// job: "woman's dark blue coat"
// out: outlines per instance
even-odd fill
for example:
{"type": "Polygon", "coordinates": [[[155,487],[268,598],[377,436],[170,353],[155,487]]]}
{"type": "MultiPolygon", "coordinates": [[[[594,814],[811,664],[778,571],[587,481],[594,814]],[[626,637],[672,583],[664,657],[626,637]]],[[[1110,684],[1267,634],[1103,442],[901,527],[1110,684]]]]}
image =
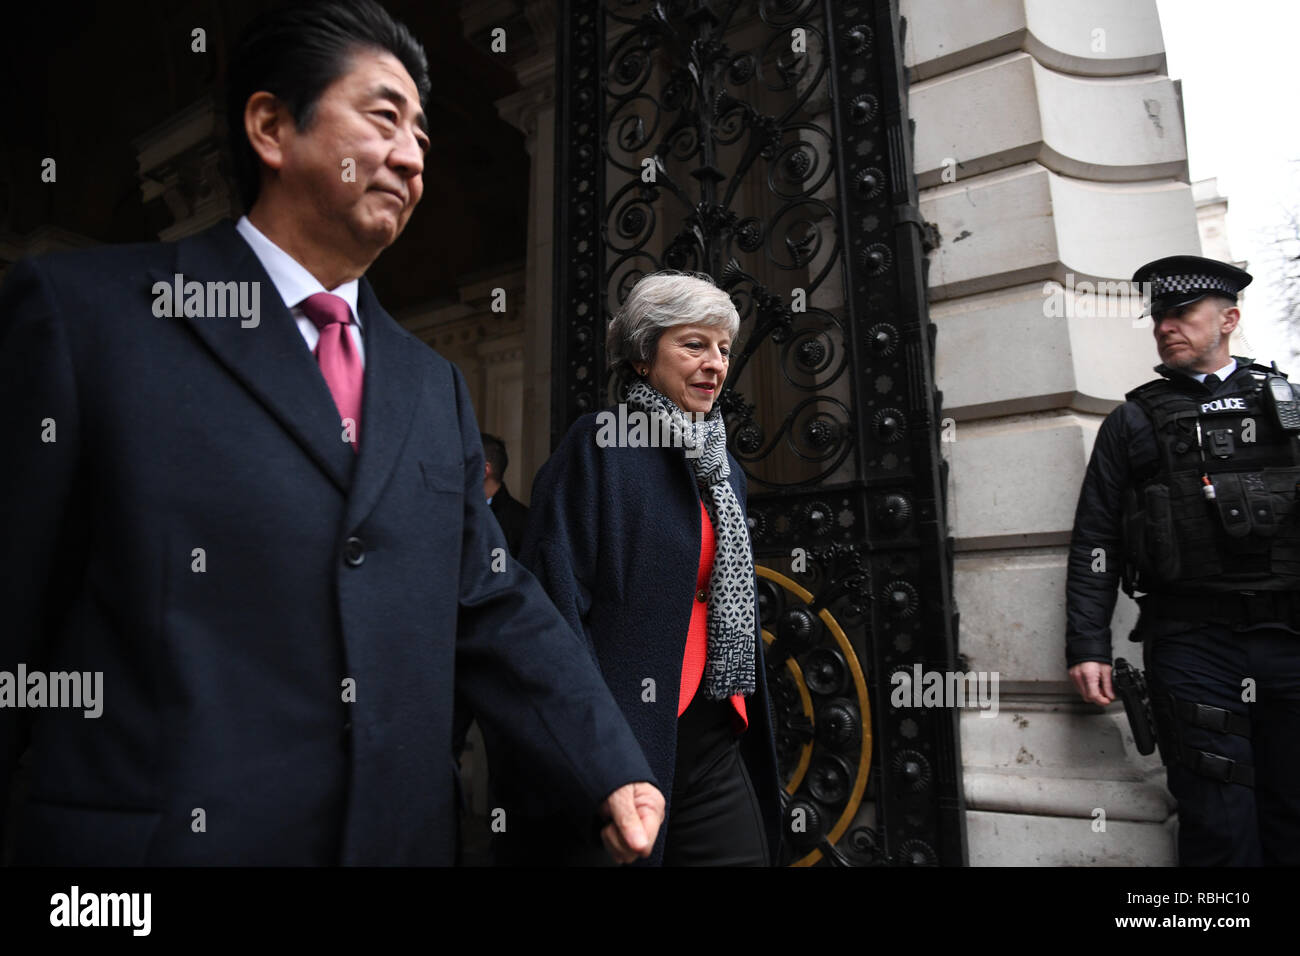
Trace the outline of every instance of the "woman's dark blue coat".
{"type": "MultiPolygon", "coordinates": [[[[598,446],[599,418],[594,412],[578,419],[535,479],[521,561],[533,572],[567,621],[586,641],[611,691],[638,740],[669,804],[650,863],[661,862],[665,834],[672,826],[671,794],[674,774],[681,669],[696,590],[701,538],[700,494],[683,448],[598,446]]],[[[763,663],[763,642],[755,608],[757,690],[745,703],[750,726],[741,738],[741,752],[758,797],[774,862],[781,835],[779,786],[763,663]]],[[[747,482],[738,463],[729,456],[731,485],[744,508],[747,482]]],[[[517,781],[506,781],[505,790],[517,793],[523,789],[517,781]]],[[[531,788],[535,810],[543,801],[535,788],[531,788]]],[[[499,765],[489,750],[494,774],[499,765]]]]}

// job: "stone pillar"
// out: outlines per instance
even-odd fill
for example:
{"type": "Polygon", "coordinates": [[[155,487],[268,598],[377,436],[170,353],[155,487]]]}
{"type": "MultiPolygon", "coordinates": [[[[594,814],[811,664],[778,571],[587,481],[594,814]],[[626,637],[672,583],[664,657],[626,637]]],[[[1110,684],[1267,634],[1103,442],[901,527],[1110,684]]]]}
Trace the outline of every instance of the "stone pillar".
{"type": "Polygon", "coordinates": [[[522,499],[532,477],[516,466],[517,451],[526,445],[523,391],[525,333],[524,318],[527,307],[522,266],[468,278],[459,287],[457,302],[433,307],[422,306],[403,311],[397,318],[404,327],[456,365],[464,375],[480,428],[503,439],[511,458],[507,479],[512,494],[522,499]],[[504,311],[499,311],[499,302],[504,302],[504,311]]]}
{"type": "MultiPolygon", "coordinates": [[[[918,182],[924,219],[937,225],[941,240],[930,261],[931,316],[938,327],[936,371],[950,425],[949,519],[956,542],[955,591],[961,615],[960,647],[970,670],[1000,672],[1000,706],[994,718],[969,709],[961,723],[970,859],[973,864],[1167,865],[1175,859],[1169,798],[1158,758],[1137,755],[1120,704],[1103,712],[1080,701],[1067,679],[1064,655],[1066,554],[1080,482],[1101,418],[1158,363],[1149,321],[1108,310],[1088,285],[1128,279],[1139,264],[1162,256],[1202,251],[1187,164],[1179,87],[1167,76],[1155,0],[989,0],[965,6],[941,0],[902,0],[918,182]]],[[[1113,624],[1115,655],[1140,659],[1140,646],[1127,641],[1137,610],[1122,594],[1113,624]]]]}
{"type": "Polygon", "coordinates": [[[522,52],[513,64],[521,89],[497,102],[499,116],[523,132],[530,160],[529,201],[524,284],[527,294],[524,305],[520,393],[520,444],[511,450],[512,495],[526,502],[534,475],[549,456],[552,323],[564,318],[552,315],[555,175],[555,66],[556,6],[553,0],[484,0],[462,4],[461,15],[466,34],[475,38],[498,26],[506,29],[508,50],[522,52]]]}

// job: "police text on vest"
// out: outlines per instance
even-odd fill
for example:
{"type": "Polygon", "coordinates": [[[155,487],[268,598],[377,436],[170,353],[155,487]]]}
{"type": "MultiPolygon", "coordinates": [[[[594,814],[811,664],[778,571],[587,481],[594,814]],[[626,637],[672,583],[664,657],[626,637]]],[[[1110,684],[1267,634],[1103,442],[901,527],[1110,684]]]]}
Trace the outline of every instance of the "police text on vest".
{"type": "Polygon", "coordinates": [[[1217,412],[1232,411],[1245,411],[1247,407],[1245,399],[1233,397],[1216,399],[1201,404],[1201,413],[1205,414],[1217,412]]]}

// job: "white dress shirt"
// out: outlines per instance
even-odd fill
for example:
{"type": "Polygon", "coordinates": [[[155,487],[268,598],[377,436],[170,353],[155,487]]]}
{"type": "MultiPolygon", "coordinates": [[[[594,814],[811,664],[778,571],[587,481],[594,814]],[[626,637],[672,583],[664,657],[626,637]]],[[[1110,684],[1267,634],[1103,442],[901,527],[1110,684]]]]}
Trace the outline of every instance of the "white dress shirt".
{"type": "Polygon", "coordinates": [[[351,310],[352,322],[348,328],[364,369],[365,353],[357,303],[359,280],[351,280],[332,290],[327,290],[306,268],[257,229],[244,215],[237,222],[236,229],[250,246],[275,286],[285,305],[290,311],[309,349],[314,354],[320,335],[318,328],[299,306],[304,299],[316,293],[329,292],[344,299],[351,310]]]}
{"type": "MultiPolygon", "coordinates": [[[[1229,363],[1215,372],[1221,382],[1226,380],[1236,370],[1237,364],[1236,359],[1231,359],[1229,363]]],[[[1195,373],[1193,376],[1198,382],[1203,383],[1210,373],[1195,373]]]]}

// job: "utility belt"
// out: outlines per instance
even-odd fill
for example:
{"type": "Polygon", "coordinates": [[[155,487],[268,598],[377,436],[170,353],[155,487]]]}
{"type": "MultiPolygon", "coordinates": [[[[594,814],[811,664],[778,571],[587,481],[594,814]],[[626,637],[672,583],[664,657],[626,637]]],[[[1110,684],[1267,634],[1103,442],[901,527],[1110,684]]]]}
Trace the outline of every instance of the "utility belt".
{"type": "Polygon", "coordinates": [[[1300,632],[1300,592],[1293,591],[1245,591],[1220,593],[1206,592],[1195,594],[1153,593],[1139,596],[1136,600],[1144,614],[1150,614],[1161,619],[1199,622],[1203,621],[1237,626],[1282,625],[1300,632]]]}

